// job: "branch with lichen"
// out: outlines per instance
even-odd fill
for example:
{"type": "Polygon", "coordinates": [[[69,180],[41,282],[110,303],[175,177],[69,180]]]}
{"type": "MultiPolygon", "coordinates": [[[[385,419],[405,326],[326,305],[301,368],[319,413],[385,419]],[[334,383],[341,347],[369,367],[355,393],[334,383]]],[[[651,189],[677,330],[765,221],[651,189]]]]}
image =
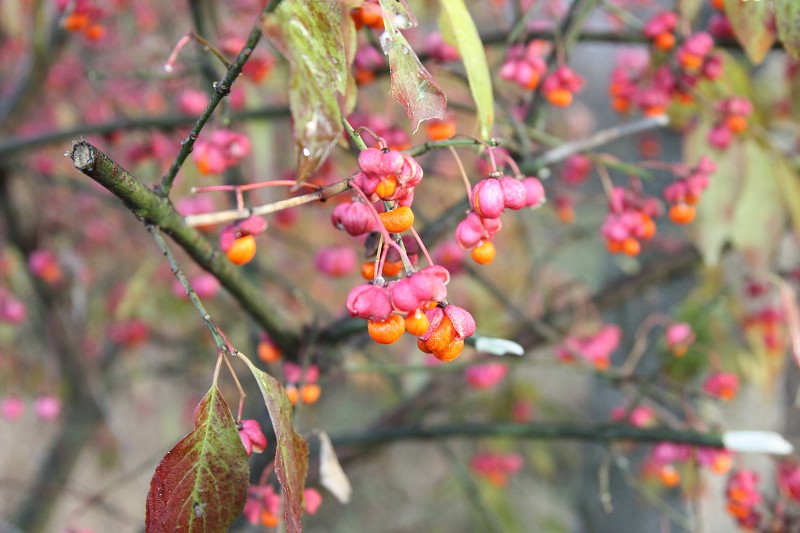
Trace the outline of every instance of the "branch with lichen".
{"type": "Polygon", "coordinates": [[[285,327],[287,320],[277,314],[276,309],[268,305],[262,290],[248,281],[238,268],[233,265],[221,251],[196,229],[186,224],[171,202],[145,186],[127,171],[88,142],[82,141],[75,143],[68,155],[77,169],[100,184],[122,200],[133,213],[147,224],[152,224],[168,235],[193,258],[198,265],[215,276],[220,282],[239,302],[242,307],[271,337],[287,354],[298,344],[297,334],[285,327]]]}

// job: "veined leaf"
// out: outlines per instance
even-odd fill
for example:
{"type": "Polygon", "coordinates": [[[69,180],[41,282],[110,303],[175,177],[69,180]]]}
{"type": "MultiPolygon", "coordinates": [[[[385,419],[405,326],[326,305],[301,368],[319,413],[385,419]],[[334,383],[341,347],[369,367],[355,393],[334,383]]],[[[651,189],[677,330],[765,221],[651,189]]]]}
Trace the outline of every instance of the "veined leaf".
{"type": "Polygon", "coordinates": [[[442,33],[452,36],[464,64],[468,79],[471,92],[476,105],[481,127],[481,135],[484,139],[489,137],[494,119],[494,104],[491,80],[484,47],[472,18],[463,1],[464,0],[441,0],[443,11],[439,21],[441,26],[448,25],[448,30],[442,29],[442,33]],[[458,27],[458,31],[453,30],[458,27]]]}
{"type": "Polygon", "coordinates": [[[298,151],[297,174],[298,182],[304,181],[323,164],[341,134],[342,126],[340,106],[343,102],[347,87],[348,69],[342,32],[342,7],[337,0],[283,0],[274,13],[263,16],[261,23],[263,30],[272,43],[289,61],[291,70],[289,84],[290,107],[294,123],[294,136],[298,151]]]}
{"type": "Polygon", "coordinates": [[[393,6],[391,0],[380,0],[384,13],[384,22],[385,30],[380,39],[384,53],[388,55],[391,75],[391,86],[390,95],[405,108],[412,125],[412,129],[415,133],[422,121],[434,118],[443,119],[447,103],[446,97],[429,72],[423,65],[405,38],[394,24],[393,6]]]}
{"type": "Polygon", "coordinates": [[[268,409],[277,441],[275,464],[275,472],[283,490],[284,498],[284,522],[286,533],[302,532],[303,492],[308,465],[308,446],[305,440],[294,431],[292,420],[292,406],[282,386],[275,378],[255,367],[248,358],[240,353],[240,358],[246,363],[254,376],[264,399],[265,404],[268,409]]]}
{"type": "Polygon", "coordinates": [[[197,407],[194,414],[194,429],[166,454],[158,466],[152,479],[146,503],[146,533],[156,533],[182,531],[189,533],[213,533],[227,531],[228,527],[244,508],[249,484],[249,468],[246,454],[230,411],[222,396],[214,384],[197,407]]]}
{"type": "Polygon", "coordinates": [[[737,39],[741,44],[750,60],[756,64],[760,63],[775,42],[776,36],[774,25],[774,14],[771,8],[772,3],[767,1],[725,0],[725,12],[729,19],[735,35],[737,39]]]}
{"type": "Polygon", "coordinates": [[[800,3],[796,0],[774,0],[775,4],[775,18],[779,37],[785,48],[795,58],[800,59],[800,3]]]}

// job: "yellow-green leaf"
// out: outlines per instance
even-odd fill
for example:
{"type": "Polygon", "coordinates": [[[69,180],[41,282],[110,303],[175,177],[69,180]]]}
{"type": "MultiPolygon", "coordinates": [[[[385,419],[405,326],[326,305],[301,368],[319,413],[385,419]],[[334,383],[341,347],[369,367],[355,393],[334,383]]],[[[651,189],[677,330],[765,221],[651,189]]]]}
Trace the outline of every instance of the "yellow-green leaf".
{"type": "Polygon", "coordinates": [[[775,17],[779,37],[786,50],[795,58],[800,59],[800,2],[797,0],[775,0],[775,17]]]}
{"type": "MultiPolygon", "coordinates": [[[[735,35],[752,62],[756,64],[761,62],[774,43],[776,38],[774,14],[771,7],[773,3],[768,1],[730,0],[725,0],[725,12],[729,19],[735,35]]],[[[787,0],[793,3],[797,0],[787,0]]]]}
{"type": "Polygon", "coordinates": [[[483,44],[473,20],[463,1],[464,0],[440,0],[443,8],[440,24],[443,34],[449,35],[458,50],[464,64],[471,92],[476,105],[481,127],[481,135],[484,139],[489,137],[494,119],[494,104],[491,78],[483,44]]]}
{"type": "MultiPolygon", "coordinates": [[[[443,92],[436,83],[428,70],[423,66],[418,57],[393,21],[399,18],[393,14],[394,5],[391,0],[380,0],[383,10],[385,31],[380,38],[384,53],[388,55],[391,77],[391,86],[390,95],[405,108],[412,125],[412,129],[415,133],[422,121],[434,118],[442,119],[447,105],[447,100],[443,92]]],[[[409,20],[405,15],[398,20],[409,20]]]]}
{"type": "Polygon", "coordinates": [[[341,134],[342,127],[340,107],[347,91],[348,67],[342,31],[342,7],[337,0],[283,0],[274,13],[262,17],[262,29],[272,43],[286,57],[290,64],[289,96],[291,113],[294,121],[294,136],[297,148],[297,181],[304,181],[324,163],[341,134]]]}

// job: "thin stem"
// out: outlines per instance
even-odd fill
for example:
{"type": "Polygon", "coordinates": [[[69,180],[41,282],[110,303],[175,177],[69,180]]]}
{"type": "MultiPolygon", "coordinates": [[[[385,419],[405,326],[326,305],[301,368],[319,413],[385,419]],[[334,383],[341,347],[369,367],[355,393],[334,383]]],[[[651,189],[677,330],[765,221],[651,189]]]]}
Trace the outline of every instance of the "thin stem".
{"type": "Polygon", "coordinates": [[[411,264],[406,253],[391,237],[388,231],[385,227],[376,209],[365,193],[355,184],[351,183],[350,185],[353,190],[356,191],[365,202],[370,209],[376,221],[377,227],[383,238],[385,243],[393,247],[397,250],[405,264],[411,264]]]}
{"type": "Polygon", "coordinates": [[[237,423],[241,422],[242,415],[244,404],[245,399],[247,395],[239,380],[237,375],[228,358],[226,352],[221,352],[224,356],[225,363],[227,367],[230,372],[239,393],[239,402],[236,421],[237,423]]]}
{"type": "MultiPolygon", "coordinates": [[[[343,117],[342,120],[344,126],[354,144],[361,150],[367,149],[367,147],[363,140],[358,133],[354,130],[352,126],[347,119],[343,117]]],[[[376,135],[376,139],[378,138],[376,135]]]]}
{"type": "Polygon", "coordinates": [[[241,185],[220,185],[197,187],[192,187],[189,192],[194,193],[213,192],[220,191],[229,192],[238,190],[245,192],[261,188],[278,186],[301,187],[309,188],[315,190],[319,190],[323,188],[322,186],[310,183],[298,183],[292,180],[272,180],[263,182],[241,185]]]}
{"type": "Polygon", "coordinates": [[[351,188],[352,176],[337,182],[323,187],[311,193],[250,208],[230,210],[186,216],[184,220],[186,225],[194,227],[229,222],[254,216],[261,216],[317,201],[324,201],[351,188]]]}
{"type": "MultiPolygon", "coordinates": [[[[213,321],[183,272],[182,271],[157,226],[148,223],[147,230],[152,236],[161,251],[167,260],[173,273],[179,281],[186,291],[191,302],[198,312],[209,330],[219,351],[223,353],[230,351],[230,346],[227,340],[213,321]]],[[[214,380],[216,384],[216,373],[214,380]]]]}
{"type": "Polygon", "coordinates": [[[174,69],[174,65],[180,52],[191,39],[191,32],[183,36],[179,39],[170,55],[164,65],[164,70],[171,73],[174,69]]]}
{"type": "Polygon", "coordinates": [[[427,249],[419,235],[412,225],[409,229],[412,234],[417,242],[423,254],[424,255],[429,266],[433,266],[435,264],[431,258],[427,249]]]}
{"type": "Polygon", "coordinates": [[[209,51],[227,68],[231,68],[231,64],[218,48],[214,46],[208,41],[198,34],[193,31],[190,33],[191,39],[192,38],[203,46],[209,51]]]}
{"type": "MultiPolygon", "coordinates": [[[[456,161],[461,176],[467,193],[467,197],[471,199],[472,195],[472,190],[470,182],[468,178],[464,167],[460,158],[455,150],[452,146],[447,146],[456,161]]],[[[495,170],[497,165],[494,165],[495,170]]],[[[494,161],[494,159],[491,160],[494,161]]]]}
{"type": "MultiPolygon", "coordinates": [[[[229,94],[232,85],[241,73],[244,65],[249,58],[262,35],[259,16],[250,33],[243,47],[221,80],[215,84],[214,90],[205,109],[198,118],[189,135],[183,140],[179,151],[172,163],[166,175],[164,175],[156,189],[157,194],[164,197],[168,196],[178,172],[191,152],[196,141],[205,125],[223,98],[229,94]]],[[[274,10],[278,2],[271,2],[263,11],[263,13],[274,10]]]]}

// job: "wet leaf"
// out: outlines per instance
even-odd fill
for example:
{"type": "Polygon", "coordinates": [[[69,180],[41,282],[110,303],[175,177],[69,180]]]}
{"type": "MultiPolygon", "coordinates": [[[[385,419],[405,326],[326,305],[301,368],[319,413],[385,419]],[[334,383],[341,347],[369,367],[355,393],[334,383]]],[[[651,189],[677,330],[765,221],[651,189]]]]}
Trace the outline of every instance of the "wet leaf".
{"type": "Polygon", "coordinates": [[[800,59],[800,3],[796,0],[775,0],[775,18],[779,37],[786,50],[795,58],[800,59]]]}
{"type": "Polygon", "coordinates": [[[254,376],[264,399],[265,404],[269,412],[277,442],[275,462],[275,472],[283,490],[284,498],[284,523],[286,533],[302,532],[303,492],[308,464],[308,446],[305,440],[293,430],[292,406],[282,386],[275,378],[255,367],[248,358],[240,353],[240,358],[246,363],[254,376]]]}
{"type": "Polygon", "coordinates": [[[478,117],[481,125],[481,135],[484,139],[489,137],[494,119],[494,104],[491,79],[483,44],[473,20],[463,1],[464,0],[441,0],[443,9],[440,19],[440,25],[447,25],[449,29],[441,32],[451,36],[464,64],[467,75],[472,96],[476,104],[478,117]],[[453,30],[458,27],[458,31],[453,30]]]}
{"type": "Polygon", "coordinates": [[[152,479],[146,503],[146,533],[182,531],[189,533],[214,533],[227,530],[229,526],[244,508],[249,484],[249,468],[246,453],[228,406],[216,386],[212,387],[194,410],[194,429],[166,454],[158,466],[152,479]]]}
{"type": "MultiPolygon", "coordinates": [[[[772,3],[764,1],[725,0],[725,12],[729,19],[735,35],[752,62],[756,64],[761,62],[774,43],[776,38],[774,14],[771,8],[772,3]]],[[[788,2],[795,2],[795,0],[788,0],[788,2]]]]}
{"type": "Polygon", "coordinates": [[[275,47],[286,57],[290,64],[289,95],[291,113],[294,121],[294,137],[298,152],[297,181],[304,181],[322,165],[340,136],[342,129],[340,105],[343,101],[347,90],[348,68],[342,30],[342,7],[337,0],[320,0],[312,2],[301,0],[284,0],[273,13],[262,17],[262,29],[275,47]]]}
{"type": "Polygon", "coordinates": [[[322,431],[319,433],[320,445],[320,484],[330,492],[341,503],[349,503],[352,495],[352,487],[349,480],[341,466],[329,436],[326,432],[322,431]]]}
{"type": "Polygon", "coordinates": [[[422,64],[418,57],[393,22],[391,0],[380,0],[384,10],[384,20],[385,30],[380,39],[384,52],[388,57],[391,75],[391,85],[390,96],[404,107],[412,124],[412,129],[415,133],[422,121],[434,118],[443,119],[447,103],[446,97],[429,72],[422,64]]]}

